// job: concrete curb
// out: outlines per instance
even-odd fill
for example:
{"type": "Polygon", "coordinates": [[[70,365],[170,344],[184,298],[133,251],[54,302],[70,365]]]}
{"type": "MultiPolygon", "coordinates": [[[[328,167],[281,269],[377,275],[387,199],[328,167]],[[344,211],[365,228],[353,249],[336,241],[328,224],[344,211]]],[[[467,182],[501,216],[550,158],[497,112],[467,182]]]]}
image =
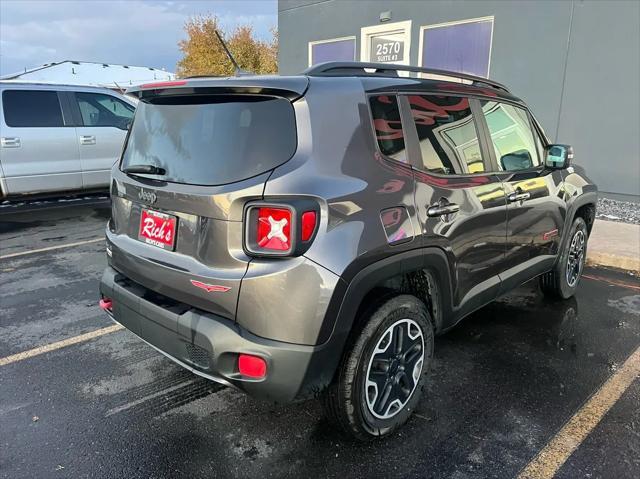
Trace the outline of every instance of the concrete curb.
{"type": "Polygon", "coordinates": [[[601,266],[610,267],[618,269],[630,271],[640,275],[640,259],[636,259],[599,252],[588,252],[587,259],[587,264],[593,266],[601,266]]]}
{"type": "Polygon", "coordinates": [[[640,225],[627,224],[601,220],[596,220],[589,240],[587,255],[587,265],[610,267],[633,272],[640,275],[640,225]]]}

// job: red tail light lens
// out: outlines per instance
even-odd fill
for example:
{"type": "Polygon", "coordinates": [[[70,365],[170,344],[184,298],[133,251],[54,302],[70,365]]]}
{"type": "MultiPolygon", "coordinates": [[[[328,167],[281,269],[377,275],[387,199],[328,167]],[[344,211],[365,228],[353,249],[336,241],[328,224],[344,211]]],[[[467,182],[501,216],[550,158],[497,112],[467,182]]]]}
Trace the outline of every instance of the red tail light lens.
{"type": "Polygon", "coordinates": [[[259,248],[266,250],[279,251],[288,251],[291,247],[291,228],[292,214],[290,210],[283,208],[260,207],[258,210],[258,220],[256,241],[259,248]]]}
{"type": "Polygon", "coordinates": [[[265,377],[267,372],[267,366],[266,362],[263,358],[256,356],[245,354],[240,354],[238,357],[238,368],[241,375],[253,379],[261,379],[265,377]]]}
{"type": "Polygon", "coordinates": [[[312,236],[315,230],[316,224],[316,218],[317,216],[315,211],[307,211],[302,214],[301,221],[301,237],[302,241],[308,241],[312,236]]]}
{"type": "Polygon", "coordinates": [[[243,244],[245,252],[249,255],[259,257],[293,257],[302,255],[308,250],[318,229],[320,214],[317,202],[313,199],[295,197],[271,202],[257,202],[248,205],[244,213],[244,225],[243,244]]]}

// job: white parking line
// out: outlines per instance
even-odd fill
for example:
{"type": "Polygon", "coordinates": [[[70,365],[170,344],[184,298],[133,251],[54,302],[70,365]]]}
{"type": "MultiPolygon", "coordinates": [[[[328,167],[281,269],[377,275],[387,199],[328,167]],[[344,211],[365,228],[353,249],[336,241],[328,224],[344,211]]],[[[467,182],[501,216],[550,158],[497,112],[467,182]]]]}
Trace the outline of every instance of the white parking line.
{"type": "Polygon", "coordinates": [[[600,422],[605,415],[634,381],[640,376],[640,346],[630,355],[621,368],[608,379],[604,384],[571,418],[563,427],[519,474],[518,479],[552,479],[560,468],[600,422]]]}
{"type": "Polygon", "coordinates": [[[0,358],[0,366],[4,366],[16,362],[30,358],[55,350],[83,342],[108,334],[121,330],[124,327],[118,324],[114,324],[114,325],[63,340],[52,343],[19,353],[5,357],[0,358]]]}
{"type": "Polygon", "coordinates": [[[43,248],[8,254],[4,255],[0,255],[0,259],[5,259],[17,257],[25,255],[43,252],[55,250],[65,248],[77,246],[104,241],[104,237],[94,239],[59,245],[52,246],[43,248]]]}

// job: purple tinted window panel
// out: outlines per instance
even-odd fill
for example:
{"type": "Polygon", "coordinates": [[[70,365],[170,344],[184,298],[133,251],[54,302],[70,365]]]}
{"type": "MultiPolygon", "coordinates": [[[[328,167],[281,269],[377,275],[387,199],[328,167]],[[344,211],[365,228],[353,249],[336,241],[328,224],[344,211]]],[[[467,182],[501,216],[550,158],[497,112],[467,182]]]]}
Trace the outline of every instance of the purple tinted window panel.
{"type": "Polygon", "coordinates": [[[354,61],[355,57],[355,39],[348,39],[316,44],[312,45],[312,64],[314,64],[331,61],[354,61]]]}
{"type": "Polygon", "coordinates": [[[423,43],[422,66],[472,74],[484,77],[488,76],[491,43],[492,21],[481,21],[424,29],[423,34],[423,43]]]}

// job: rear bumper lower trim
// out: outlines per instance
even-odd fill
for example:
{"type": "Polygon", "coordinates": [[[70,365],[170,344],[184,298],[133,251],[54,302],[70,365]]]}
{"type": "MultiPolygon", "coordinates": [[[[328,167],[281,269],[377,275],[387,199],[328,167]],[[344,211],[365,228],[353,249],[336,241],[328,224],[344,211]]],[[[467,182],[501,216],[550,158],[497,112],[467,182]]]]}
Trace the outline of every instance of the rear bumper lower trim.
{"type": "Polygon", "coordinates": [[[320,346],[299,345],[266,339],[253,335],[232,321],[182,304],[174,305],[169,301],[159,304],[150,300],[154,295],[147,294],[146,288],[136,284],[111,267],[107,267],[100,283],[100,294],[113,302],[110,317],[177,364],[202,377],[223,384],[233,386],[255,397],[278,402],[287,402],[314,396],[328,385],[335,371],[329,366],[338,353],[334,343],[330,341],[320,346]],[[237,367],[237,356],[244,353],[262,357],[267,364],[267,377],[260,379],[253,379],[241,376],[237,367]]]}

